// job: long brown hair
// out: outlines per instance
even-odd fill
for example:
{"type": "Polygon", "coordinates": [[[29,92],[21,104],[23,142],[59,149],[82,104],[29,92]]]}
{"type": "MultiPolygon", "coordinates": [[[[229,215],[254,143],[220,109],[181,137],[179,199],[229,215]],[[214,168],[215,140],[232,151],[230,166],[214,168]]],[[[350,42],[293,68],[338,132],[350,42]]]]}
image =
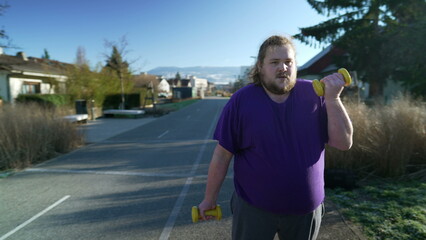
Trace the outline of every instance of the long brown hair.
{"type": "Polygon", "coordinates": [[[295,52],[295,48],[291,38],[288,38],[284,36],[274,35],[264,41],[261,46],[260,46],[256,63],[251,70],[249,75],[255,85],[261,85],[261,78],[260,69],[263,63],[264,59],[266,55],[266,52],[269,47],[284,46],[288,46],[292,47],[295,52]]]}

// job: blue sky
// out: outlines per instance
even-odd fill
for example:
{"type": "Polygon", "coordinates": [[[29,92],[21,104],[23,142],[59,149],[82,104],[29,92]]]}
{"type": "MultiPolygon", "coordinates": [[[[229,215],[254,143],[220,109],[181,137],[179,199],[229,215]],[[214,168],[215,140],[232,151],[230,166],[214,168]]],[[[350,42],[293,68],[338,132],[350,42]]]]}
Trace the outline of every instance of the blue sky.
{"type": "MultiPolygon", "coordinates": [[[[265,38],[273,34],[283,34],[292,35],[298,33],[300,28],[315,25],[327,19],[318,14],[303,0],[131,0],[8,0],[10,6],[0,18],[0,25],[12,40],[12,43],[21,49],[6,49],[5,53],[13,55],[18,51],[23,51],[29,56],[40,57],[46,48],[52,59],[71,63],[75,61],[77,49],[80,45],[85,48],[87,58],[92,66],[105,61],[105,54],[110,54],[111,50],[105,47],[105,40],[118,42],[124,35],[128,44],[125,59],[133,62],[131,66],[134,71],[147,71],[160,66],[188,67],[193,66],[243,66],[252,64],[258,48],[265,38]]],[[[322,49],[308,46],[296,41],[298,66],[300,66],[318,53],[322,49]]]]}

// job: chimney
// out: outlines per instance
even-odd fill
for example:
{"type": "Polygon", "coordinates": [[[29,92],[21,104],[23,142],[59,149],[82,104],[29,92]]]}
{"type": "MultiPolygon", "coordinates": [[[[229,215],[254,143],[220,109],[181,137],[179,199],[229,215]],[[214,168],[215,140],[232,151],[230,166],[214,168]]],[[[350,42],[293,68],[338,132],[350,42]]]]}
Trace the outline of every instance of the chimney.
{"type": "Polygon", "coordinates": [[[25,61],[28,61],[28,59],[25,53],[26,52],[19,52],[15,55],[25,61]]]}

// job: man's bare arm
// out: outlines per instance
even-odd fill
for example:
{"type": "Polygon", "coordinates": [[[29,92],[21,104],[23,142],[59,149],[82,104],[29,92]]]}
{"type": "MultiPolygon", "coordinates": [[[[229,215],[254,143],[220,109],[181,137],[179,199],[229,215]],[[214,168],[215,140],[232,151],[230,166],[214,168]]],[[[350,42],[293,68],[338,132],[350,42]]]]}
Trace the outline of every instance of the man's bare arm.
{"type": "Polygon", "coordinates": [[[204,215],[204,211],[209,210],[215,208],[219,192],[228,170],[230,162],[233,156],[233,154],[225,149],[219,144],[217,144],[216,148],[215,148],[211,162],[209,167],[208,176],[205,194],[204,200],[200,204],[198,207],[200,212],[201,217],[206,221],[206,216],[204,215]]]}
{"type": "Polygon", "coordinates": [[[343,104],[340,98],[340,93],[342,92],[344,84],[343,76],[339,73],[335,73],[326,77],[322,80],[326,85],[324,98],[327,109],[328,125],[328,131],[329,139],[328,144],[331,146],[341,150],[347,150],[351,148],[353,139],[353,127],[351,121],[343,104]]]}

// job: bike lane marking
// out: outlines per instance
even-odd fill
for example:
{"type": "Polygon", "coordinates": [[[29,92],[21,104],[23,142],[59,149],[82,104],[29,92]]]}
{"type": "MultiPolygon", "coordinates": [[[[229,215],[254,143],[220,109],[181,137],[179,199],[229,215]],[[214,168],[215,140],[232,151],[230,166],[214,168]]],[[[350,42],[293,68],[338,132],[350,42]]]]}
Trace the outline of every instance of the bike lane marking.
{"type": "MultiPolygon", "coordinates": [[[[207,145],[207,140],[201,147],[196,159],[192,167],[190,174],[193,177],[188,177],[179,196],[169,217],[167,221],[159,238],[159,240],[165,240],[169,239],[170,234],[173,228],[184,201],[194,177],[196,171],[198,167],[204,153],[205,149],[207,145]]],[[[205,140],[209,139],[212,133],[213,129],[216,124],[219,111],[219,108],[218,108],[205,138],[205,140]]]]}
{"type": "Polygon", "coordinates": [[[170,132],[168,131],[170,130],[166,130],[166,131],[157,137],[157,138],[161,138],[170,132]]]}
{"type": "Polygon", "coordinates": [[[67,195],[65,196],[56,202],[45,209],[34,216],[11,231],[1,237],[0,236],[0,240],[3,240],[7,238],[12,235],[32,222],[60,204],[66,200],[71,196],[69,195],[67,195]]]}

